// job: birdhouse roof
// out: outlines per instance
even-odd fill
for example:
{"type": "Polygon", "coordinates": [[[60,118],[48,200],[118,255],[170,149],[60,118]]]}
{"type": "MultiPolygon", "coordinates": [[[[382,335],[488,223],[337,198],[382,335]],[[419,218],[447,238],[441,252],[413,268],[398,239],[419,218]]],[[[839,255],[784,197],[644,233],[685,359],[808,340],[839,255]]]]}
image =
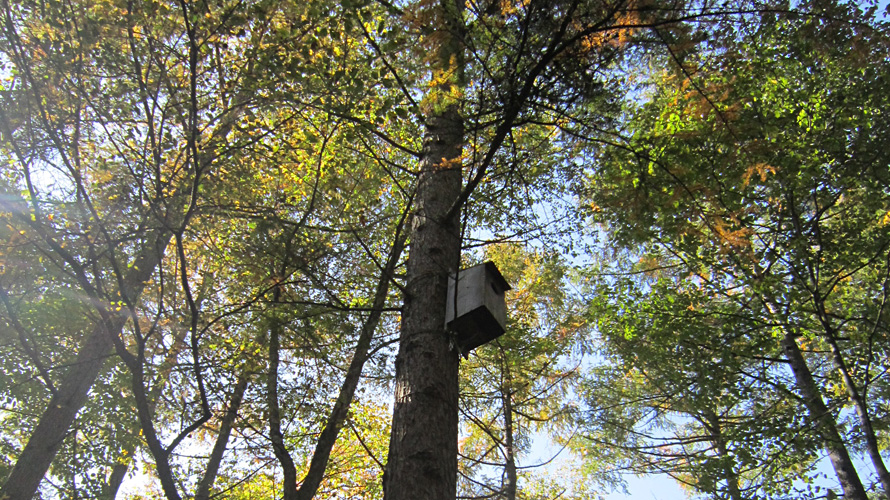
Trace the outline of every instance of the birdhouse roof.
{"type": "Polygon", "coordinates": [[[488,261],[483,264],[486,268],[486,271],[490,273],[492,277],[501,287],[504,291],[513,289],[502,275],[495,264],[491,261],[488,261]]]}

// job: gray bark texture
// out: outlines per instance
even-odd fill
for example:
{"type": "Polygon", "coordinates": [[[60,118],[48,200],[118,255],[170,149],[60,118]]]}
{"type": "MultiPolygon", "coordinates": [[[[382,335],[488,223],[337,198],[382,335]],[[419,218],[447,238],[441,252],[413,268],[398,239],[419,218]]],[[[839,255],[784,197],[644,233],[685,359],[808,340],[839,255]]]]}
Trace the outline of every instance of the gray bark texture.
{"type": "Polygon", "coordinates": [[[461,251],[458,218],[442,219],[460,194],[461,182],[460,163],[451,161],[461,155],[462,125],[456,110],[452,110],[430,120],[424,149],[425,155],[417,198],[417,208],[409,253],[399,352],[396,361],[396,379],[395,402],[387,468],[384,480],[384,495],[387,500],[454,499],[456,495],[458,416],[458,377],[459,355],[445,328],[445,313],[449,275],[456,271],[461,251]]]}
{"type": "Polygon", "coordinates": [[[461,249],[459,210],[453,210],[461,195],[464,127],[457,103],[447,101],[448,86],[462,84],[463,49],[460,32],[463,1],[443,0],[432,8],[439,9],[437,18],[443,20],[436,35],[440,41],[436,49],[435,69],[452,74],[450,81],[433,90],[434,111],[427,117],[420,173],[407,267],[407,278],[396,367],[395,400],[387,466],[383,482],[385,500],[452,500],[456,497],[458,421],[458,379],[459,353],[444,325],[449,275],[457,272],[461,249]]]}

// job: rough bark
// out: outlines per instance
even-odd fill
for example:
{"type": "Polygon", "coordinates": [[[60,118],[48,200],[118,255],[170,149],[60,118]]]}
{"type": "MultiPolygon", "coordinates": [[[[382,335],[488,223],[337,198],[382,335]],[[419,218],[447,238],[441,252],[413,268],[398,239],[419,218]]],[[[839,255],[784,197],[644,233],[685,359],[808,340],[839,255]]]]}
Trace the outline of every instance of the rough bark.
{"type": "Polygon", "coordinates": [[[446,101],[447,87],[460,84],[463,60],[460,26],[463,1],[445,0],[430,8],[436,9],[435,19],[443,20],[435,36],[440,40],[435,53],[436,71],[452,75],[437,91],[443,95],[432,99],[432,111],[427,118],[413,226],[407,268],[407,278],[396,368],[395,398],[388,459],[383,482],[385,500],[452,500],[456,497],[458,418],[458,377],[459,355],[445,327],[445,314],[449,276],[457,271],[461,248],[458,210],[451,210],[460,197],[462,184],[461,160],[464,137],[463,122],[456,103],[446,101]]]}
{"type": "Polygon", "coordinates": [[[802,355],[795,339],[790,333],[786,333],[781,341],[784,352],[794,375],[797,387],[803,397],[803,401],[819,432],[824,441],[826,451],[844,493],[845,498],[849,500],[867,500],[867,494],[836,425],[833,417],[824,402],[807,364],[802,355]]]}

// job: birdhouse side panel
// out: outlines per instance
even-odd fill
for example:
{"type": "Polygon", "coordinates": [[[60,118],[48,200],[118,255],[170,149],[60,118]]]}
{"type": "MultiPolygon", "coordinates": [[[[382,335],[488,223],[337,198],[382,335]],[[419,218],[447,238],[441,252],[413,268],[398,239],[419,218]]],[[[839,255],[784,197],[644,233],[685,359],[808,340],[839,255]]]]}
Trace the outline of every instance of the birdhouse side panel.
{"type": "Polygon", "coordinates": [[[510,287],[491,262],[459,271],[456,281],[453,277],[449,282],[449,296],[446,308],[446,327],[453,331],[464,355],[471,350],[496,338],[504,333],[506,328],[507,313],[505,301],[505,293],[510,287]]]}
{"type": "Polygon", "coordinates": [[[478,286],[473,286],[472,280],[467,279],[463,276],[461,276],[456,286],[452,278],[449,282],[449,287],[448,302],[446,306],[446,323],[471,312],[485,303],[485,299],[482,288],[478,286]],[[455,287],[457,290],[455,296],[455,287]]]}
{"type": "Polygon", "coordinates": [[[506,330],[507,316],[507,312],[504,294],[502,293],[497,293],[489,287],[484,296],[484,306],[493,318],[499,325],[502,330],[506,330]]]}

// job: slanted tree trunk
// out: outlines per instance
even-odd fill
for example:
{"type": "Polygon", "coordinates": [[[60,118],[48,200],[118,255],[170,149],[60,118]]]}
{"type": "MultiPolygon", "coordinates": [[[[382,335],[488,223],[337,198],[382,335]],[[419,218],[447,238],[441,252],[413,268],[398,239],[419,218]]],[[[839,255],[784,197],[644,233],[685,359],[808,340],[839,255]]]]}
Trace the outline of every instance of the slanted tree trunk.
{"type": "MultiPolygon", "coordinates": [[[[292,500],[296,499],[297,483],[296,465],[286,446],[281,428],[281,421],[278,392],[278,373],[280,349],[280,337],[283,330],[283,325],[279,319],[273,317],[269,330],[269,343],[268,356],[269,366],[266,380],[267,394],[269,433],[269,438],[272,444],[273,451],[283,470],[283,500],[292,500]]],[[[276,287],[273,292],[273,305],[279,305],[281,300],[281,287],[276,287]]]]}
{"type": "MultiPolygon", "coordinates": [[[[153,413],[157,401],[165,386],[169,375],[176,363],[176,360],[185,345],[185,337],[188,332],[184,329],[179,329],[175,335],[171,348],[165,357],[157,376],[159,383],[155,386],[151,392],[150,400],[152,404],[152,411],[153,413]]],[[[112,472],[104,486],[100,498],[102,500],[114,500],[126,476],[136,450],[136,444],[133,443],[129,446],[124,448],[122,453],[129,459],[122,463],[118,463],[113,467],[112,472]]]]}
{"type": "Polygon", "coordinates": [[[394,242],[376,289],[371,312],[362,326],[354,353],[336,401],[322,431],[319,436],[308,470],[296,494],[296,500],[312,500],[321,484],[330,455],[343,423],[346,418],[360,380],[363,367],[367,360],[372,340],[382,314],[398,262],[403,252],[406,238],[403,232],[402,220],[397,227],[394,242]]]}
{"type": "Polygon", "coordinates": [[[0,498],[7,500],[31,500],[68,432],[78,412],[86,402],[89,389],[100,373],[106,359],[113,349],[110,336],[118,334],[125,322],[123,319],[115,319],[110,323],[102,322],[95,326],[79,350],[74,362],[63,378],[56,393],[51,399],[0,492],[0,498]]]}
{"type": "Polygon", "coordinates": [[[118,463],[114,465],[110,476],[101,493],[100,500],[114,500],[129,470],[130,462],[125,463],[118,463]]]}
{"type": "MultiPolygon", "coordinates": [[[[315,496],[322,481],[333,448],[348,413],[361,377],[363,366],[367,360],[374,334],[380,321],[397,267],[403,253],[407,237],[404,228],[407,212],[397,225],[392,246],[376,287],[371,311],[361,327],[358,340],[348,369],[335,403],[319,436],[306,473],[298,488],[296,467],[284,441],[280,426],[280,411],[277,400],[277,377],[279,338],[282,328],[279,322],[274,322],[270,331],[271,342],[269,354],[270,367],[266,382],[269,409],[270,435],[274,452],[284,472],[283,499],[310,500],[315,496]]],[[[276,288],[273,293],[273,303],[281,302],[281,288],[276,288]]]]}
{"type": "Polygon", "coordinates": [[[733,457],[729,452],[718,415],[714,411],[708,410],[703,414],[705,427],[711,435],[710,440],[716,451],[718,456],[722,463],[723,475],[727,485],[727,493],[730,500],[744,500],[741,493],[739,481],[739,476],[733,465],[733,457]]]}
{"type": "Polygon", "coordinates": [[[198,485],[195,496],[195,500],[210,500],[210,491],[216,479],[231,433],[247,387],[251,377],[246,369],[239,376],[226,412],[221,421],[218,435],[203,475],[198,485]]]}
{"type": "Polygon", "coordinates": [[[831,349],[833,363],[841,376],[848,395],[856,410],[867,453],[878,476],[885,494],[885,499],[890,493],[890,474],[882,458],[876,434],[868,408],[865,390],[858,387],[851,374],[838,343],[838,334],[826,310],[825,300],[817,290],[813,290],[813,301],[824,332],[823,338],[827,341],[831,349]]]}
{"type": "Polygon", "coordinates": [[[866,450],[883,488],[885,499],[890,495],[890,475],[881,455],[880,447],[868,408],[865,397],[853,380],[840,352],[836,339],[832,337],[829,340],[835,365],[842,377],[849,396],[855,407],[860,424],[861,431],[865,440],[866,450]]]}
{"type": "Polygon", "coordinates": [[[395,400],[387,466],[383,482],[385,500],[452,500],[456,497],[458,421],[458,377],[459,355],[445,327],[445,314],[449,276],[457,271],[461,248],[458,210],[451,210],[461,195],[462,177],[463,121],[451,88],[462,84],[463,49],[461,31],[463,0],[442,0],[429,8],[435,12],[429,16],[439,21],[434,38],[437,42],[433,72],[444,76],[428,98],[432,110],[426,118],[426,126],[407,269],[407,278],[396,368],[395,400]]]}
{"type": "MultiPolygon", "coordinates": [[[[89,390],[100,373],[107,358],[112,352],[115,337],[119,336],[128,318],[121,316],[115,316],[97,324],[79,349],[75,362],[65,376],[55,395],[51,399],[15,465],[0,491],[0,498],[7,500],[32,500],[40,483],[50,466],[77,414],[86,402],[89,390]]],[[[121,293],[135,302],[158,265],[171,235],[149,238],[149,242],[124,280],[124,289],[121,293]]]]}
{"type": "Polygon", "coordinates": [[[838,429],[835,420],[823,400],[809,368],[798,347],[796,340],[790,332],[786,332],[781,342],[786,357],[794,375],[797,387],[803,397],[804,404],[814,421],[817,429],[824,442],[825,448],[847,500],[867,500],[867,495],[838,429]]]}

